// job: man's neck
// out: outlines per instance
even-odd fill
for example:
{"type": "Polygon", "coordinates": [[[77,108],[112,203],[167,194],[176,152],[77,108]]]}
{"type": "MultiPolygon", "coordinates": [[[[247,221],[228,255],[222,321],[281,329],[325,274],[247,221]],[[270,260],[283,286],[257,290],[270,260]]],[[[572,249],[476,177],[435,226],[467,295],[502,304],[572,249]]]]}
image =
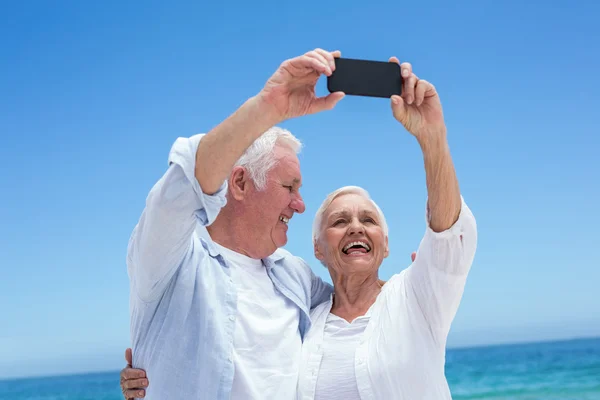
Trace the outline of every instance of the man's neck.
{"type": "Polygon", "coordinates": [[[265,258],[256,252],[255,245],[249,240],[252,236],[246,226],[241,223],[241,218],[236,217],[223,208],[212,224],[206,228],[212,240],[218,244],[226,248],[238,253],[254,259],[258,259],[265,258]]]}

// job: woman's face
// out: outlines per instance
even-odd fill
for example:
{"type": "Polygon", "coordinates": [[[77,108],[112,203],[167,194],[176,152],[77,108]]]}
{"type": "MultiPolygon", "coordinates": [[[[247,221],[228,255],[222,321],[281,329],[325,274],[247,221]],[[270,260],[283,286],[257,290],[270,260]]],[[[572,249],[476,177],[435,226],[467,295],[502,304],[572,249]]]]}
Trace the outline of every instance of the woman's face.
{"type": "Polygon", "coordinates": [[[389,253],[388,244],[388,239],[383,230],[381,218],[371,201],[358,194],[344,194],[334,199],[323,215],[320,235],[315,244],[315,256],[329,268],[344,274],[356,272],[366,272],[371,273],[377,270],[389,253]]]}

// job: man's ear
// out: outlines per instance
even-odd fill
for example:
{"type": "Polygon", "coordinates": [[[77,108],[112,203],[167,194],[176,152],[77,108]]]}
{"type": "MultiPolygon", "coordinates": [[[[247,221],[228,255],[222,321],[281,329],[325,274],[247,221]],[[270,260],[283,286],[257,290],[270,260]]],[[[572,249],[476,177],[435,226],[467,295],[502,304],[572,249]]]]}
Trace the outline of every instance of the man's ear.
{"type": "Polygon", "coordinates": [[[247,171],[244,167],[240,166],[233,167],[233,169],[229,179],[229,190],[232,194],[233,198],[239,201],[243,199],[248,192],[249,187],[250,183],[249,175],[247,171]]]}
{"type": "Polygon", "coordinates": [[[314,240],[313,244],[314,246],[314,254],[317,259],[322,262],[324,261],[324,257],[322,253],[320,252],[317,240],[314,240]]]}

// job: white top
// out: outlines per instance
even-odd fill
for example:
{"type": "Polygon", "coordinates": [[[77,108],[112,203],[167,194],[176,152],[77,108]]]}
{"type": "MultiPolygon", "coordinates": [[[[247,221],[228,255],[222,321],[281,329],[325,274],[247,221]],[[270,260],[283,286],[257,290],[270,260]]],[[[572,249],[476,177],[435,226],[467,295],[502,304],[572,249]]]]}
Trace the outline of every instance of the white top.
{"type": "Polygon", "coordinates": [[[355,353],[369,320],[369,312],[364,316],[357,317],[350,323],[342,318],[331,313],[328,314],[324,330],[322,349],[322,358],[320,372],[317,379],[314,399],[319,400],[360,400],[354,368],[355,353]]]}
{"type": "MultiPolygon", "coordinates": [[[[477,244],[477,231],[475,219],[463,199],[459,219],[450,229],[439,233],[432,231],[428,225],[418,250],[415,262],[408,268],[393,276],[384,286],[370,310],[370,317],[363,335],[355,349],[353,367],[360,400],[376,399],[395,400],[433,399],[438,400],[451,399],[451,394],[444,373],[446,339],[461,300],[467,276],[473,261],[477,244]]],[[[316,307],[311,313],[312,326],[304,340],[297,398],[303,400],[315,399],[318,379],[332,372],[326,364],[324,350],[326,326],[332,304],[331,300],[316,307]]]]}
{"type": "Polygon", "coordinates": [[[261,260],[253,259],[218,245],[219,249],[227,258],[232,269],[232,278],[237,290],[237,314],[234,338],[233,360],[234,366],[234,377],[230,400],[273,399],[289,399],[294,398],[297,388],[298,373],[301,350],[301,340],[299,330],[299,309],[276,290],[266,271],[261,260]]]}

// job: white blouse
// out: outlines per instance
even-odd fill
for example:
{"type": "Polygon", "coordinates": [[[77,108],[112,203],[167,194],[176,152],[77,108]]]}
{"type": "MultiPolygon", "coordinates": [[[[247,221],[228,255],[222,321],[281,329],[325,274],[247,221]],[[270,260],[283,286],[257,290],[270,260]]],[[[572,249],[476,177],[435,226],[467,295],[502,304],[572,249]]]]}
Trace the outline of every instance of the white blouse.
{"type": "Polygon", "coordinates": [[[364,332],[368,324],[370,311],[364,316],[359,316],[350,323],[344,319],[331,313],[327,317],[324,330],[322,349],[322,358],[320,372],[316,382],[315,400],[360,400],[360,395],[358,390],[354,368],[355,353],[364,332]]]}
{"type": "MultiPolygon", "coordinates": [[[[369,312],[370,317],[363,333],[355,346],[353,365],[347,366],[353,370],[360,399],[405,400],[452,399],[444,371],[446,339],[461,300],[468,273],[473,261],[477,244],[477,229],[474,217],[463,199],[459,219],[451,228],[443,232],[435,233],[428,225],[418,250],[415,262],[408,268],[395,275],[385,284],[369,312]]],[[[304,339],[298,387],[298,400],[314,400],[319,381],[326,382],[332,373],[324,362],[324,338],[332,304],[331,299],[311,311],[312,326],[304,339]]]]}

